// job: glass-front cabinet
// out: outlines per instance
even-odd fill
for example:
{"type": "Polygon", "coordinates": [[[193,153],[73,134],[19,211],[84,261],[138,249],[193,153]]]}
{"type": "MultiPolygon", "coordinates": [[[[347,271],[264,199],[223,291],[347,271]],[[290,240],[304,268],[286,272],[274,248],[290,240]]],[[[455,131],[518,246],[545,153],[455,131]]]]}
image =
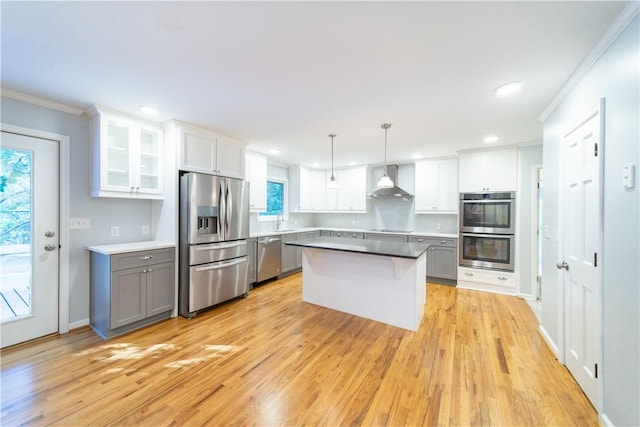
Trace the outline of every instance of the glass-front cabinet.
{"type": "Polygon", "coordinates": [[[150,198],[154,199],[162,198],[162,128],[156,124],[106,110],[102,108],[95,107],[91,109],[92,125],[92,196],[101,197],[150,198]]]}

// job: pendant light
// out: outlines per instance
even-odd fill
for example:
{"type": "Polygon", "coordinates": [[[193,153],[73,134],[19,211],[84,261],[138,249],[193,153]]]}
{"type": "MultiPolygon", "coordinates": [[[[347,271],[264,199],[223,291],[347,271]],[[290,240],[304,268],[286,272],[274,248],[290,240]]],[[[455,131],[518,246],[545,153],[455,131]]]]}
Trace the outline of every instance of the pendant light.
{"type": "Polygon", "coordinates": [[[334,138],[338,135],[334,134],[329,134],[331,135],[327,135],[331,138],[331,175],[326,187],[328,189],[333,189],[331,190],[339,189],[339,186],[335,177],[334,172],[334,163],[333,165],[334,157],[334,149],[333,151],[334,145],[334,138]]]}
{"type": "Polygon", "coordinates": [[[384,165],[384,174],[381,178],[377,184],[377,188],[390,188],[394,187],[394,184],[387,174],[387,130],[391,127],[390,123],[381,124],[381,128],[385,130],[385,139],[384,160],[385,164],[384,165]]]}

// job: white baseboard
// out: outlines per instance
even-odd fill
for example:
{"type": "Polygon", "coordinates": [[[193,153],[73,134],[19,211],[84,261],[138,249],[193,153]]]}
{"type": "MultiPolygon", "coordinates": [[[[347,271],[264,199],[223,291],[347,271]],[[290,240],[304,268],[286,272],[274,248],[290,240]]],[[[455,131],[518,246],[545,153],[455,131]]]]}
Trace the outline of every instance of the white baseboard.
{"type": "Polygon", "coordinates": [[[547,344],[551,349],[556,356],[557,358],[559,354],[557,345],[555,343],[542,325],[539,325],[539,330],[543,338],[547,344]]]}
{"type": "Polygon", "coordinates": [[[613,427],[615,426],[611,421],[606,414],[602,413],[598,415],[602,426],[613,427]]]}
{"type": "Polygon", "coordinates": [[[524,299],[528,301],[535,301],[536,299],[533,294],[518,293],[518,295],[519,297],[524,299]]]}
{"type": "Polygon", "coordinates": [[[82,327],[87,326],[90,324],[90,320],[88,319],[84,319],[82,320],[70,323],[69,325],[69,329],[71,330],[82,327]]]}

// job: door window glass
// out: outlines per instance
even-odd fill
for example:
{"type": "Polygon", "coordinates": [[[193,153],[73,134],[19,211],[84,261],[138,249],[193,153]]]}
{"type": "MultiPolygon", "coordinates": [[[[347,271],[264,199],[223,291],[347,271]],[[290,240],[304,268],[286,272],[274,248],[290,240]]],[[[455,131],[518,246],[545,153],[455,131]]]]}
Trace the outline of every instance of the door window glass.
{"type": "Polygon", "coordinates": [[[32,214],[31,210],[32,202],[32,151],[0,148],[0,304],[0,318],[4,321],[31,314],[31,256],[32,214]]]}

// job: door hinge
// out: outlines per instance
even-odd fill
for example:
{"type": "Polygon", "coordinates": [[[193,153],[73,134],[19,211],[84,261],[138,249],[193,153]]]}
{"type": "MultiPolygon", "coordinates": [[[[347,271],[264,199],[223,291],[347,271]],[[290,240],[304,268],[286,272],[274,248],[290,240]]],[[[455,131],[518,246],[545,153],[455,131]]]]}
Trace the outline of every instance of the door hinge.
{"type": "Polygon", "coordinates": [[[594,253],[594,267],[597,267],[597,253],[594,253]]]}
{"type": "Polygon", "coordinates": [[[598,365],[599,364],[595,363],[595,367],[594,371],[595,375],[595,379],[599,378],[598,377],[598,365]]]}
{"type": "Polygon", "coordinates": [[[596,143],[594,143],[594,156],[597,157],[598,155],[598,144],[596,143]]]}

